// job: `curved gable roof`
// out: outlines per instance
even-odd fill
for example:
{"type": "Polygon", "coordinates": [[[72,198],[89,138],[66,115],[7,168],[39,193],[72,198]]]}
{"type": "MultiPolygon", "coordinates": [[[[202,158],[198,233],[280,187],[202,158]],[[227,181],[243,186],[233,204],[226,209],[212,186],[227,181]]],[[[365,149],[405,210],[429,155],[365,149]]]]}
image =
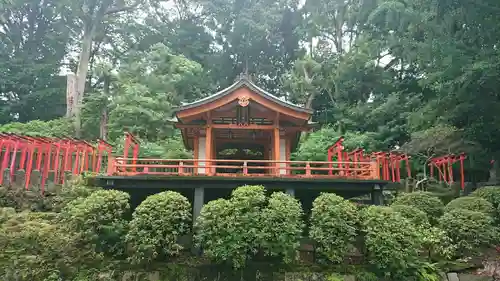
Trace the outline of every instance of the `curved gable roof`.
{"type": "Polygon", "coordinates": [[[201,106],[224,97],[225,96],[230,94],[239,88],[246,87],[262,97],[282,106],[289,108],[296,111],[311,114],[314,112],[310,109],[308,109],[300,106],[283,100],[275,96],[261,88],[256,85],[246,77],[240,77],[240,79],[228,87],[214,94],[199,100],[190,103],[186,103],[174,109],[175,112],[177,112],[201,106]]]}

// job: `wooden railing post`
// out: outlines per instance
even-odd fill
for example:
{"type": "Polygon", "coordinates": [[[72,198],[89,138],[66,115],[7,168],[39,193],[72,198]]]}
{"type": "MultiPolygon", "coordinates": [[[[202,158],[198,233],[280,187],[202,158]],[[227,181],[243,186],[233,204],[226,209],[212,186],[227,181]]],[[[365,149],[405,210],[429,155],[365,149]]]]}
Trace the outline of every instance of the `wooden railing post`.
{"type": "Polygon", "coordinates": [[[311,176],[311,171],[310,162],[306,162],[306,176],[311,176]]]}
{"type": "Polygon", "coordinates": [[[114,168],[115,163],[115,159],[112,155],[108,155],[108,165],[107,174],[109,175],[113,175],[115,167],[114,168]]]}
{"type": "Polygon", "coordinates": [[[248,175],[248,170],[247,161],[244,161],[243,164],[243,173],[244,175],[248,175]]]}
{"type": "Polygon", "coordinates": [[[372,179],[380,179],[380,171],[378,162],[372,162],[370,163],[371,175],[372,179]]]}
{"type": "Polygon", "coordinates": [[[181,161],[179,163],[178,171],[179,175],[180,175],[184,174],[184,163],[185,162],[181,161]]]}

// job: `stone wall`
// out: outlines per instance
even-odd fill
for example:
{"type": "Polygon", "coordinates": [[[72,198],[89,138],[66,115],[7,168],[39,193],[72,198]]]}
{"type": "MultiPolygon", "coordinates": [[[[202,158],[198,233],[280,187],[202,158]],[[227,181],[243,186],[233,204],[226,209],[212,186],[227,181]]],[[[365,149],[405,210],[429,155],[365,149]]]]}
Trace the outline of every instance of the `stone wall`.
{"type": "MultiPolygon", "coordinates": [[[[294,272],[270,273],[258,273],[250,278],[240,273],[221,273],[216,276],[195,276],[193,273],[185,272],[181,274],[179,272],[169,273],[161,273],[157,271],[147,273],[145,272],[126,272],[114,278],[107,274],[101,274],[101,280],[132,281],[195,281],[199,280],[210,281],[233,281],[237,280],[242,281],[358,281],[353,275],[338,275],[330,273],[306,273],[294,272]]],[[[489,276],[480,275],[474,274],[449,273],[443,276],[443,281],[486,281],[499,280],[489,276]]]]}

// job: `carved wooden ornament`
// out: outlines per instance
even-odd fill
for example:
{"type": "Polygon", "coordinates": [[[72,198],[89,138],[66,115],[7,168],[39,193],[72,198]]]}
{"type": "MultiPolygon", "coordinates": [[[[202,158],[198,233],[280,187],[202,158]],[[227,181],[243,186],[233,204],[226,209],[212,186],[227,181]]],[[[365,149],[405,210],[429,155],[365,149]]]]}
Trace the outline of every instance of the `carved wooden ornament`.
{"type": "Polygon", "coordinates": [[[245,107],[249,105],[249,97],[247,96],[239,96],[238,99],[238,104],[243,107],[245,107]]]}

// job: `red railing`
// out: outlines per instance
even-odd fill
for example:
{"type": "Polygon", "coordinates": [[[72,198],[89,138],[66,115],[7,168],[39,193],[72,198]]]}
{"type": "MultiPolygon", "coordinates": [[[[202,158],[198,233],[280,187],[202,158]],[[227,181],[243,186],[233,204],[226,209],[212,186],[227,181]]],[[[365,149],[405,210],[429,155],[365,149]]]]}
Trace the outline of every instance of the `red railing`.
{"type": "Polygon", "coordinates": [[[379,167],[375,161],[371,162],[310,161],[284,161],[262,160],[243,160],[205,159],[145,159],[123,158],[116,158],[111,171],[111,175],[121,175],[125,176],[146,174],[151,175],[171,175],[188,176],[192,175],[207,176],[217,176],[236,177],[240,176],[263,177],[275,176],[284,177],[313,177],[363,179],[380,179],[379,167]]]}

